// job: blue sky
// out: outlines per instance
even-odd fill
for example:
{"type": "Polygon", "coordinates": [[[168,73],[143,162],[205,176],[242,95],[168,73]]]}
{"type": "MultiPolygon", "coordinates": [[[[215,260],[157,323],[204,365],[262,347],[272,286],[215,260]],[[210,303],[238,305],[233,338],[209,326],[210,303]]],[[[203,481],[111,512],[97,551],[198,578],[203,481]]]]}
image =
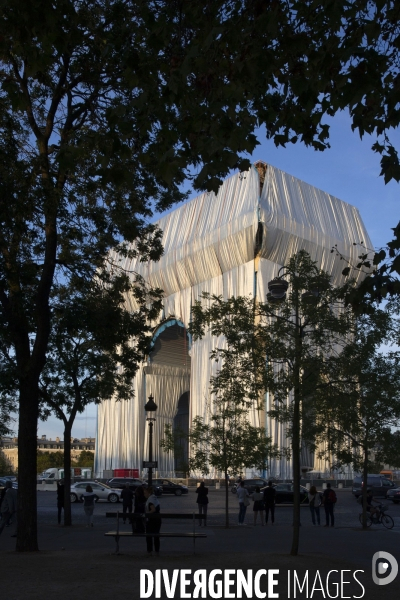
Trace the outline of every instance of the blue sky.
{"type": "MultiPolygon", "coordinates": [[[[347,114],[341,113],[328,121],[331,126],[331,148],[323,152],[317,152],[312,149],[305,148],[302,144],[290,145],[286,148],[276,148],[272,141],[267,141],[261,129],[259,133],[260,144],[251,157],[252,162],[262,160],[357,207],[365,224],[375,248],[383,246],[392,239],[392,229],[400,219],[399,203],[400,184],[393,182],[385,185],[383,178],[379,176],[380,170],[379,156],[370,149],[375,140],[367,136],[361,141],[358,134],[351,132],[350,120],[347,114]]],[[[96,424],[96,408],[92,405],[76,420],[72,435],[77,438],[94,436],[96,424]]],[[[48,438],[63,437],[62,422],[52,418],[45,422],[39,422],[38,435],[46,434],[48,438]]],[[[390,137],[396,148],[400,148],[400,132],[396,130],[390,137]]]]}

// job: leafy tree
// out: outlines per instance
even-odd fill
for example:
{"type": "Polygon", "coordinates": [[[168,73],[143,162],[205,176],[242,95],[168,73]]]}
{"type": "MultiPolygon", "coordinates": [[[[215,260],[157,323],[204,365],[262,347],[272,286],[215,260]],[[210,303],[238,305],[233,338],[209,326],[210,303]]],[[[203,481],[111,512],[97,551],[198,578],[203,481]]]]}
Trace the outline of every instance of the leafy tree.
{"type": "Polygon", "coordinates": [[[0,447],[0,473],[3,474],[11,474],[12,472],[12,467],[10,462],[7,458],[3,450],[0,447]]]}
{"type": "MultiPolygon", "coordinates": [[[[37,450],[37,473],[41,473],[50,468],[64,468],[64,475],[66,474],[65,467],[65,451],[58,451],[54,452],[37,450]]],[[[79,455],[79,457],[75,460],[70,460],[70,469],[73,467],[93,467],[94,459],[94,453],[92,452],[83,450],[79,455]]]]}
{"type": "Polygon", "coordinates": [[[316,422],[312,409],[315,390],[324,384],[326,365],[325,357],[335,352],[336,347],[348,329],[352,311],[344,308],[343,297],[347,288],[333,288],[328,274],[320,270],[305,251],[299,251],[283,269],[284,275],[272,280],[268,303],[256,303],[250,298],[231,298],[225,301],[217,297],[204,296],[214,301],[210,304],[197,301],[193,309],[192,332],[195,338],[203,335],[208,325],[213,336],[225,336],[228,349],[234,349],[237,362],[234,368],[234,377],[246,383],[251,375],[252,395],[256,396],[268,390],[273,399],[267,414],[287,424],[287,435],[291,440],[294,492],[293,536],[291,554],[296,555],[298,551],[300,518],[300,453],[303,444],[315,449],[316,422]]]}
{"type": "Polygon", "coordinates": [[[371,312],[375,303],[380,303],[383,299],[394,300],[400,296],[400,221],[393,230],[395,237],[384,247],[375,252],[365,247],[363,242],[353,244],[361,249],[356,263],[352,263],[339,252],[336,246],[331,249],[341,260],[345,260],[349,264],[343,269],[342,274],[347,277],[352,276],[354,271],[363,272],[365,276],[358,287],[349,291],[346,302],[352,305],[354,312],[367,314],[371,312]]]}
{"type": "MultiPolygon", "coordinates": [[[[52,326],[52,289],[55,282],[61,280],[66,284],[91,280],[112,247],[117,247],[122,240],[138,242],[135,249],[120,248],[125,254],[156,258],[161,252],[160,235],[148,221],[153,209],[162,210],[185,196],[177,189],[184,175],[174,171],[174,181],[166,182],[160,173],[170,159],[158,160],[156,149],[171,149],[167,139],[164,144],[146,104],[141,79],[146,90],[147,50],[142,38],[145,27],[142,19],[135,20],[138,6],[115,1],[87,2],[39,0],[15,3],[5,0],[2,4],[2,18],[0,26],[0,163],[1,167],[0,254],[1,349],[18,386],[19,438],[25,441],[19,447],[20,491],[17,550],[37,551],[36,496],[36,430],[39,413],[39,379],[46,360],[47,345],[52,326]],[[132,69],[127,64],[127,50],[131,53],[132,69]]],[[[174,125],[172,113],[167,126],[174,125]]]]}
{"type": "Polygon", "coordinates": [[[37,473],[41,473],[46,470],[50,468],[62,468],[64,465],[64,451],[58,451],[54,452],[37,450],[36,457],[37,473]]]}
{"type": "Polygon", "coordinates": [[[387,134],[399,124],[397,59],[399,4],[388,0],[341,2],[307,0],[265,2],[258,0],[212,0],[206,2],[98,0],[92,3],[81,0],[2,0],[0,30],[0,351],[16,368],[6,367],[18,385],[19,439],[25,439],[19,450],[20,487],[17,550],[37,551],[36,498],[35,484],[36,426],[39,413],[39,378],[45,363],[52,318],[51,293],[55,280],[79,278],[90,280],[110,249],[122,242],[138,240],[135,252],[124,245],[118,249],[124,253],[137,252],[155,259],[161,251],[159,232],[147,222],[154,209],[162,211],[185,196],[178,190],[186,174],[193,174],[195,188],[215,189],[231,168],[243,169],[249,164],[242,154],[253,150],[257,143],[254,132],[261,124],[277,145],[300,141],[321,151],[328,146],[329,128],[322,118],[348,108],[354,130],[378,136],[373,148],[380,156],[384,180],[400,179],[398,155],[387,134]]]}
{"type": "Polygon", "coordinates": [[[41,418],[46,418],[51,410],[64,424],[64,476],[65,482],[64,525],[71,525],[70,487],[71,483],[71,434],[76,415],[83,412],[88,404],[113,398],[121,401],[131,399],[134,393],[133,382],[137,367],[148,345],[148,335],[151,330],[149,323],[157,317],[161,308],[161,290],[148,290],[141,279],[137,277],[132,281],[127,275],[118,275],[109,280],[107,287],[97,278],[84,287],[80,286],[73,290],[62,285],[55,287],[53,306],[54,313],[45,366],[39,379],[39,392],[44,404],[41,418]],[[125,293],[137,301],[137,310],[126,310],[125,293]]]}
{"type": "MultiPolygon", "coordinates": [[[[384,458],[379,451],[381,447],[381,441],[378,445],[376,455],[380,460],[382,462],[386,462],[391,468],[398,469],[400,468],[400,430],[395,431],[391,430],[390,432],[386,432],[383,445],[384,449],[384,458]]],[[[379,471],[383,469],[383,466],[379,471]]]]}
{"type": "MultiPolygon", "coordinates": [[[[210,358],[218,361],[220,367],[217,374],[210,379],[210,398],[207,418],[196,416],[188,433],[189,449],[189,470],[207,475],[212,470],[223,473],[225,481],[225,525],[229,528],[229,491],[228,480],[230,476],[238,474],[243,468],[255,468],[262,471],[267,467],[268,459],[279,454],[277,448],[271,444],[271,439],[266,435],[265,428],[252,425],[250,419],[250,412],[259,410],[257,387],[254,383],[254,369],[248,370],[249,365],[243,356],[238,361],[238,348],[227,347],[213,351],[210,358]]],[[[165,437],[161,442],[161,446],[165,451],[174,450],[182,437],[182,431],[173,431],[171,426],[166,426],[165,437]]],[[[241,343],[240,352],[248,351],[247,343],[241,343]]],[[[247,337],[246,342],[251,338],[251,334],[247,337]]]]}
{"type": "Polygon", "coordinates": [[[79,455],[76,459],[72,461],[72,467],[89,467],[93,469],[94,467],[94,453],[90,451],[82,450],[79,455]]]}
{"type": "MultiPolygon", "coordinates": [[[[359,316],[355,321],[340,352],[327,358],[326,384],[316,391],[313,404],[317,417],[319,431],[317,436],[322,442],[329,437],[329,448],[334,454],[338,464],[350,464],[357,471],[361,471],[366,482],[368,472],[372,472],[372,462],[385,463],[393,459],[393,451],[395,447],[399,450],[398,436],[393,436],[393,429],[400,425],[400,352],[380,348],[383,343],[391,343],[398,338],[398,326],[389,311],[376,309],[372,314],[359,316]]],[[[363,527],[366,528],[366,506],[367,486],[363,487],[364,512],[363,527]]]]}
{"type": "MultiPolygon", "coordinates": [[[[10,386],[10,382],[5,383],[4,380],[0,385],[0,436],[6,436],[12,433],[15,420],[12,414],[16,406],[15,401],[12,395],[12,387],[10,386]]],[[[1,372],[1,366],[0,369],[1,372]]]]}

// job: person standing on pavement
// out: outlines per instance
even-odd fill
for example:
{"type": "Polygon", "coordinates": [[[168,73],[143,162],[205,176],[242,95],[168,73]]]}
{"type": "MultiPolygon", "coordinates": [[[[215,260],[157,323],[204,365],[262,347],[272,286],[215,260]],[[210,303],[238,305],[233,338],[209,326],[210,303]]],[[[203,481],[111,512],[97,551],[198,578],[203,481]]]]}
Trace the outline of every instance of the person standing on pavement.
{"type": "MultiPolygon", "coordinates": [[[[17,505],[17,492],[12,486],[12,481],[7,481],[5,485],[5,494],[1,506],[1,512],[0,535],[4,528],[9,521],[13,516],[16,517],[17,505]]],[[[17,524],[15,520],[15,533],[10,537],[16,537],[17,524]]]]}
{"type": "Polygon", "coordinates": [[[125,525],[126,519],[126,512],[131,513],[132,513],[133,501],[134,494],[132,490],[130,488],[128,483],[126,483],[124,488],[122,489],[121,494],[121,498],[123,505],[123,522],[125,525]]]}
{"type": "Polygon", "coordinates": [[[87,522],[86,527],[93,527],[93,519],[94,505],[95,501],[99,500],[99,497],[94,493],[92,488],[90,484],[86,485],[86,490],[81,496],[81,502],[83,499],[84,505],[84,510],[86,517],[87,522]]]}
{"type": "MultiPolygon", "coordinates": [[[[160,503],[154,493],[153,487],[150,486],[144,489],[144,493],[146,500],[145,510],[146,514],[146,533],[159,534],[161,526],[160,503]]],[[[146,536],[147,551],[149,555],[152,555],[153,547],[153,540],[154,542],[154,549],[157,555],[159,554],[160,546],[160,538],[157,536],[146,536]]]]}
{"type": "Polygon", "coordinates": [[[139,486],[135,491],[134,498],[134,515],[144,515],[132,520],[132,525],[133,533],[145,533],[145,523],[144,519],[145,511],[146,500],[143,487],[139,486]]]}
{"type": "Polygon", "coordinates": [[[264,495],[265,517],[265,521],[266,525],[268,524],[269,512],[271,512],[271,522],[273,526],[274,524],[275,503],[276,491],[272,484],[272,481],[269,481],[267,487],[265,488],[263,493],[264,495]]]}
{"type": "Polygon", "coordinates": [[[250,495],[254,503],[253,505],[254,521],[254,526],[256,526],[257,515],[260,514],[261,525],[264,526],[264,497],[260,490],[260,486],[256,486],[254,492],[250,495]]]}
{"type": "Polygon", "coordinates": [[[320,496],[315,486],[312,486],[309,491],[308,496],[309,504],[311,515],[313,525],[316,525],[316,520],[319,526],[320,524],[320,508],[321,501],[320,496]]]}
{"type": "Polygon", "coordinates": [[[331,488],[331,484],[327,482],[327,488],[324,490],[322,503],[323,503],[325,510],[326,519],[326,523],[324,527],[329,527],[329,520],[330,522],[330,526],[334,528],[334,508],[336,501],[336,493],[331,488]]]}
{"type": "Polygon", "coordinates": [[[246,489],[245,489],[243,480],[241,480],[237,490],[237,495],[239,503],[238,525],[245,525],[244,521],[247,508],[248,505],[250,504],[249,495],[246,489]]]}
{"type": "MultiPolygon", "coordinates": [[[[208,496],[208,489],[202,481],[199,486],[196,490],[197,498],[196,502],[198,503],[199,513],[202,516],[204,513],[204,526],[207,526],[207,515],[208,501],[209,503],[208,496]]],[[[200,526],[202,526],[202,517],[200,520],[200,526]]]]}
{"type": "Polygon", "coordinates": [[[64,508],[64,503],[65,489],[64,480],[62,479],[57,482],[57,499],[58,521],[58,525],[61,525],[61,513],[64,508]]]}

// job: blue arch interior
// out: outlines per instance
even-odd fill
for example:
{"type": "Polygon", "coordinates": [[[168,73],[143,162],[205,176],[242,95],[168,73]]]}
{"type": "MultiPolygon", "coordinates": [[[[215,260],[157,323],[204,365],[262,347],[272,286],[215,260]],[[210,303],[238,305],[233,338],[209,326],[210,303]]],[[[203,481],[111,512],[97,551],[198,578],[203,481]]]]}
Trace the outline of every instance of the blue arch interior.
{"type": "MultiPolygon", "coordinates": [[[[150,346],[150,351],[152,350],[155,344],[155,342],[161,333],[171,326],[177,325],[182,328],[186,328],[185,327],[184,323],[177,319],[169,319],[169,320],[160,325],[158,329],[156,331],[152,339],[150,346]]],[[[188,338],[188,350],[190,351],[192,343],[192,339],[190,334],[186,331],[188,338]]]]}

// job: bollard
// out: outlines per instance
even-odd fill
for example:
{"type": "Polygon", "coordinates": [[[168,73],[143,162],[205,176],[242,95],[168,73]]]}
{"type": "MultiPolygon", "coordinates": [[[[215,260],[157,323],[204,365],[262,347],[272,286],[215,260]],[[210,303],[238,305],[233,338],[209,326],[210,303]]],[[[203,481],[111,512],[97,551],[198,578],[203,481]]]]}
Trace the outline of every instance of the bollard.
{"type": "Polygon", "coordinates": [[[339,489],[343,489],[343,483],[339,483],[338,486],[339,489]]]}
{"type": "Polygon", "coordinates": [[[322,489],[324,490],[327,489],[327,484],[324,482],[322,485],[322,489]]]}
{"type": "Polygon", "coordinates": [[[310,490],[311,486],[311,484],[310,483],[306,483],[306,489],[309,490],[310,490]]]}
{"type": "Polygon", "coordinates": [[[215,487],[216,489],[220,489],[220,482],[216,482],[215,487]]]}

